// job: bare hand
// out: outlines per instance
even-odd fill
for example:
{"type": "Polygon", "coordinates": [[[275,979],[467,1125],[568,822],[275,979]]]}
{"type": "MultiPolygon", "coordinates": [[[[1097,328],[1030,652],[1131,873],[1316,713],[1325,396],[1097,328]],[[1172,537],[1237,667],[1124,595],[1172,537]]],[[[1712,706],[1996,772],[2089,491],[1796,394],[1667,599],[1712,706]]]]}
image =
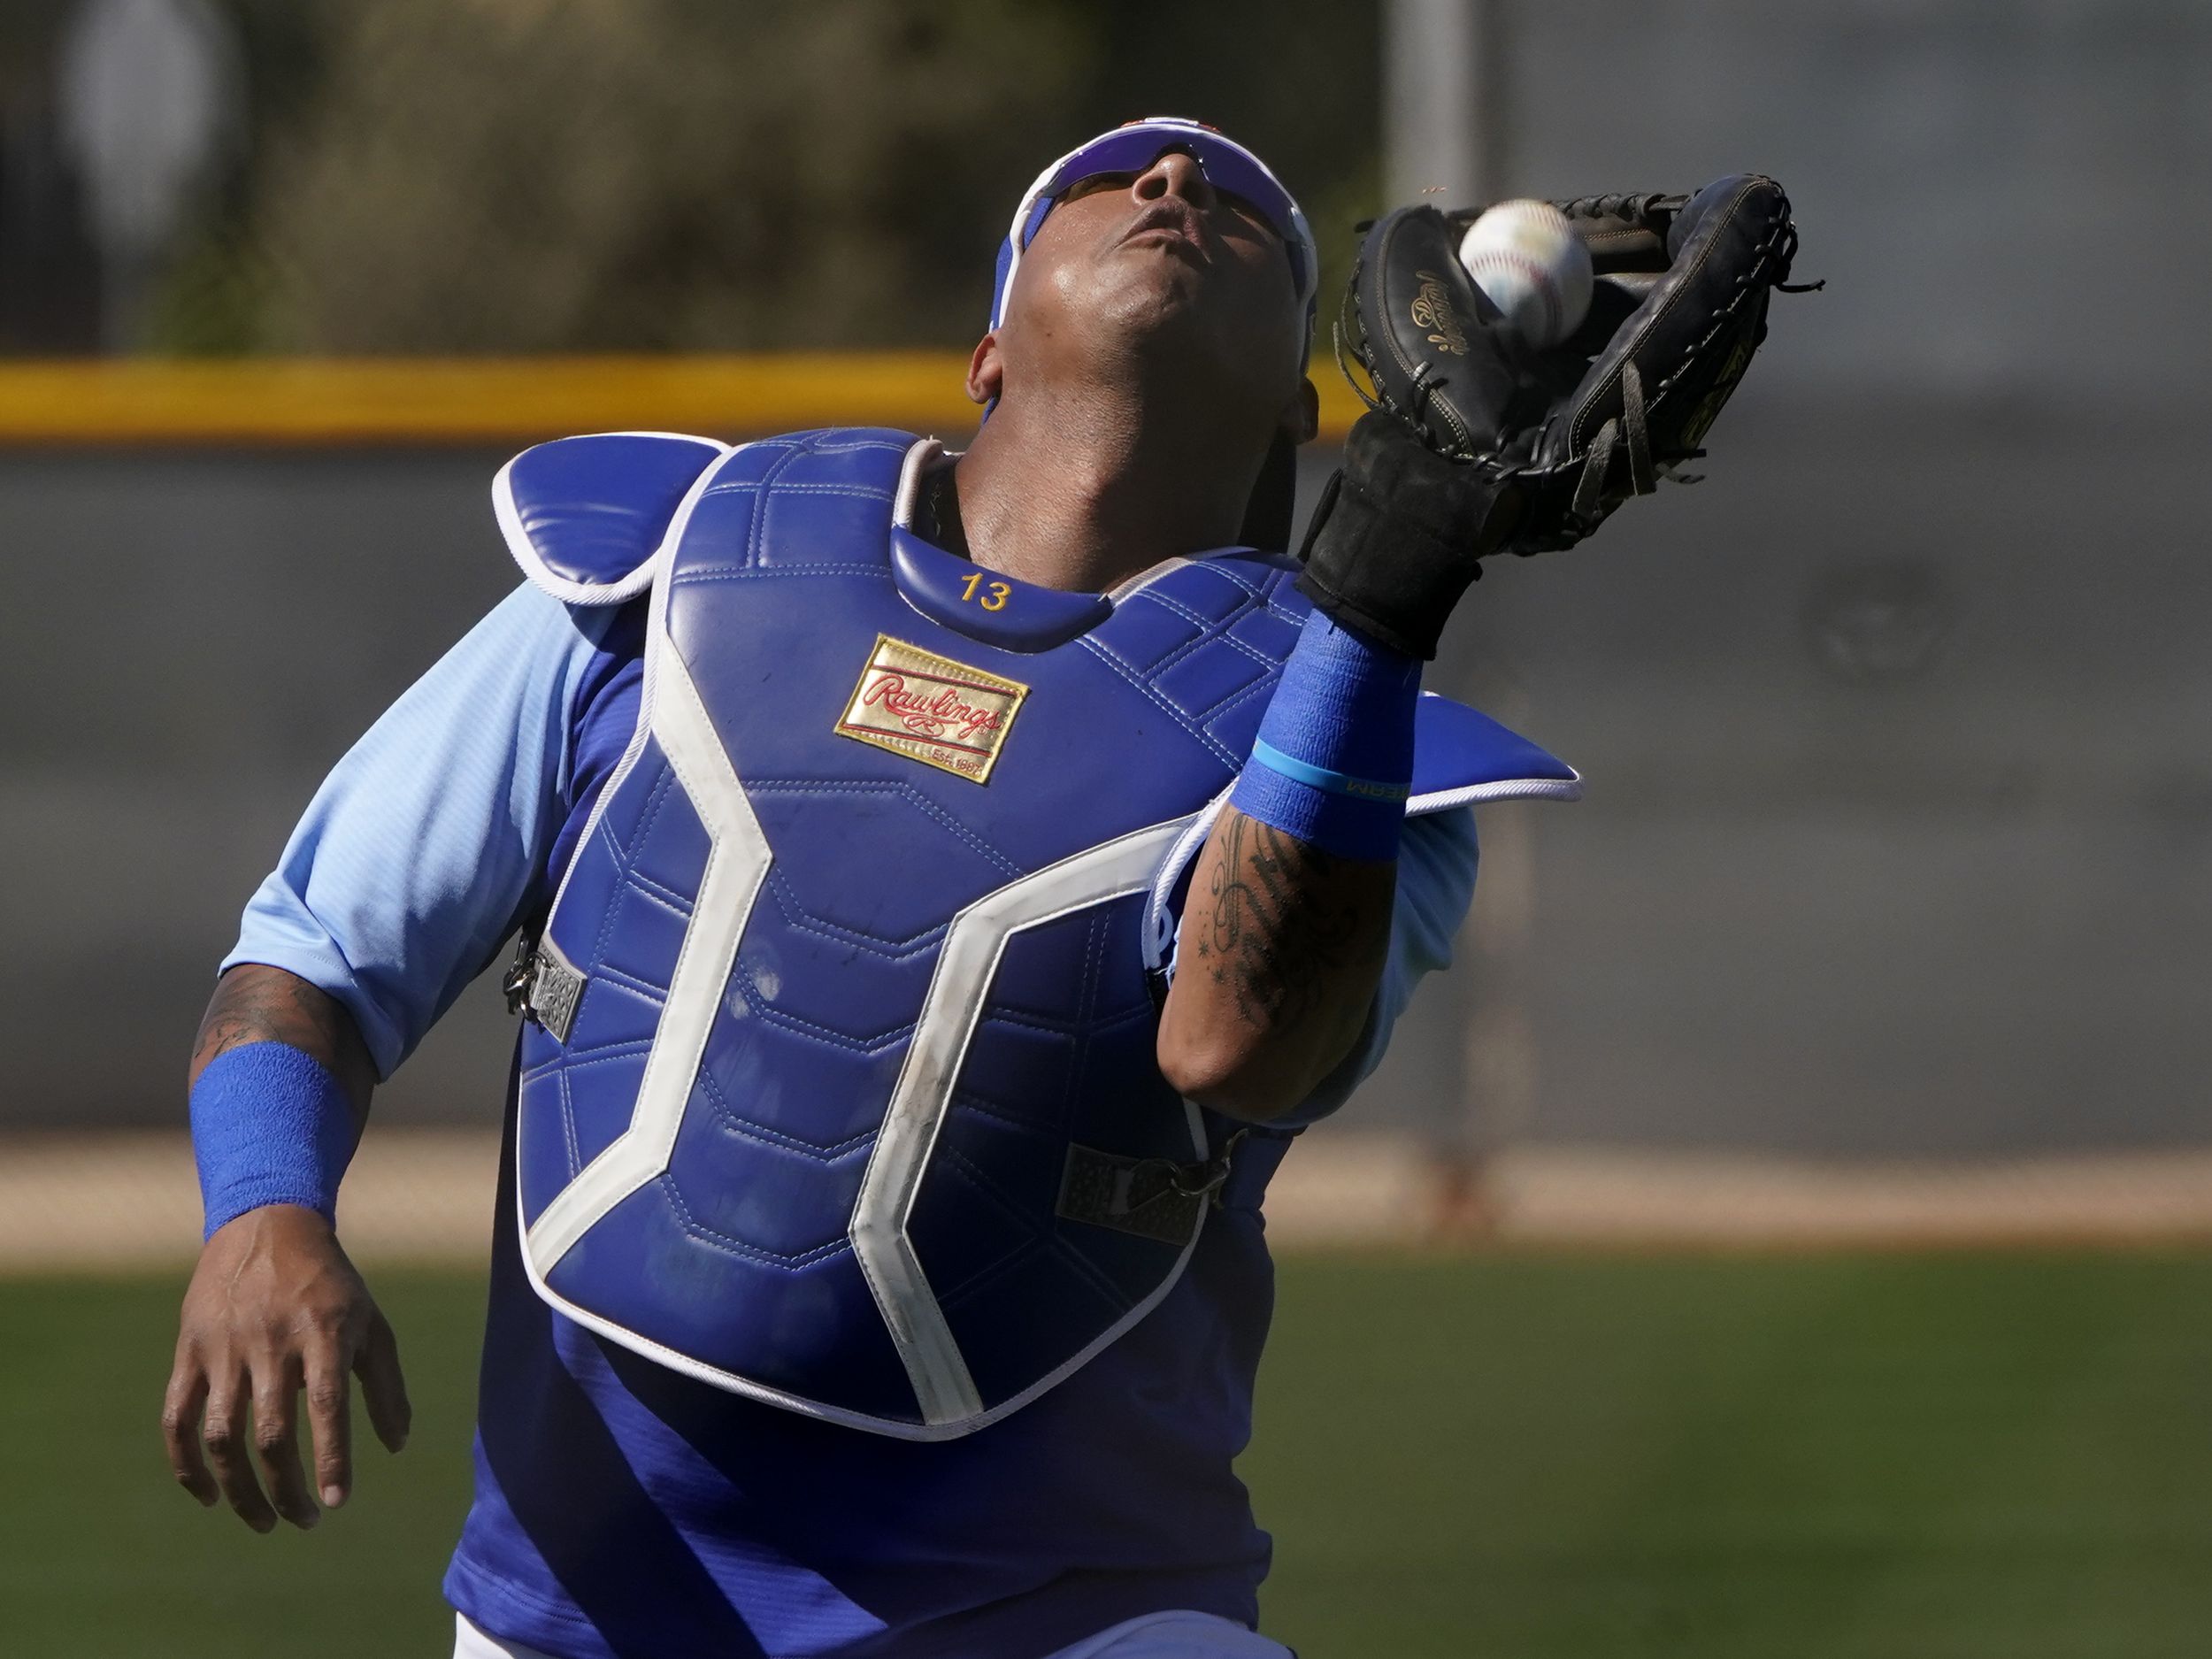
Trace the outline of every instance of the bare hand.
{"type": "Polygon", "coordinates": [[[177,1480],[205,1507],[222,1497],[257,1532],[271,1532],[280,1517],[305,1530],[320,1519],[315,1493],[328,1508],[342,1505],[352,1487],[349,1375],[358,1375],[371,1425],[386,1448],[396,1453],[405,1442],[411,1417],[393,1333],[326,1222],[312,1210],[274,1204],[242,1215],[219,1229],[205,1245],[183,1302],[179,1340],[162,1416],[169,1460],[177,1480]],[[305,1388],[315,1455],[314,1493],[309,1490],[295,1432],[296,1395],[305,1388]]]}

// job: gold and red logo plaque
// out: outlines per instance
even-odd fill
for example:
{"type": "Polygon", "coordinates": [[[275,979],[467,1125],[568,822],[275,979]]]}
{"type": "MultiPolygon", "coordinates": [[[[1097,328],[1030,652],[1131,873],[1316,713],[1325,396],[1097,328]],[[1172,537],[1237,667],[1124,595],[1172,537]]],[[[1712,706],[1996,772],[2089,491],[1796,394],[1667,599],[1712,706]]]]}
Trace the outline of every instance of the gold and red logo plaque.
{"type": "Polygon", "coordinates": [[[849,703],[833,729],[840,734],[897,753],[980,784],[987,781],[1029,687],[880,634],[849,703]]]}

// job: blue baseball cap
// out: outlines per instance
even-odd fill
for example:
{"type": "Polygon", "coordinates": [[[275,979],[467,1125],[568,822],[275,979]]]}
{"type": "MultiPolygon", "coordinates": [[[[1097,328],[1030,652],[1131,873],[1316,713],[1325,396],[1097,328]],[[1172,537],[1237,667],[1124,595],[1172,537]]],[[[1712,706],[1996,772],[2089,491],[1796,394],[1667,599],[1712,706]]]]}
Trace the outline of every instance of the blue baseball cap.
{"type": "Polygon", "coordinates": [[[1309,361],[1318,276],[1317,248],[1310,227],[1295,199],[1256,155],[1213,128],[1183,117],[1154,116],[1130,122],[1088,141],[1044,169],[1024,196],[998,254],[989,327],[999,327],[1022,255],[1063,195],[1078,183],[1102,173],[1141,174],[1171,150],[1189,154],[1210,186],[1246,200],[1280,236],[1288,253],[1297,295],[1305,305],[1307,326],[1301,342],[1301,369],[1309,361]]]}

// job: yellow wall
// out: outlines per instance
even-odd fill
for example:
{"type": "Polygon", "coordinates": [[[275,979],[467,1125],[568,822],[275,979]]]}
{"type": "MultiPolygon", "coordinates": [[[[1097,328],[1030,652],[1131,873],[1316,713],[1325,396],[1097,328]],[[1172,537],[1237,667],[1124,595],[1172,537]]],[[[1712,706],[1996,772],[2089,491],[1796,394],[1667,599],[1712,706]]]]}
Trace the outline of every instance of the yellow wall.
{"type": "MultiPolygon", "coordinates": [[[[0,363],[0,445],[435,445],[526,441],[578,432],[632,429],[692,431],[735,438],[835,424],[879,424],[949,436],[972,431],[975,411],[961,390],[966,359],[956,354],[918,353],[437,359],[124,360],[0,363]]],[[[1359,408],[1340,377],[1323,360],[1312,377],[1322,395],[1324,439],[1340,439],[1359,408]]]]}

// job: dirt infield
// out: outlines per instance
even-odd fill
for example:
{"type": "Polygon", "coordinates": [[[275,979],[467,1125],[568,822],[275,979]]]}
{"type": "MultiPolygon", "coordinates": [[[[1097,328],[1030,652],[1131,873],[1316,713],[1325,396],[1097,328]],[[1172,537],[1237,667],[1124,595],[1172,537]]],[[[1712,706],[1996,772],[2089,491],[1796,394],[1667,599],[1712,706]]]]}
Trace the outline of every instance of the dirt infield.
{"type": "MultiPolygon", "coordinates": [[[[1801,1162],[1760,1156],[1531,1147],[1507,1152],[1479,1169],[1441,1165],[1410,1140],[1346,1133],[1314,1136],[1288,1159],[1267,1200],[1271,1237],[1282,1247],[1549,1245],[1624,1248],[1921,1248],[2062,1245],[2117,1247],[2212,1241],[2212,1151],[2055,1157],[2001,1163],[1878,1164],[1801,1162]]],[[[189,1148],[181,1134],[0,1137],[0,1271],[112,1270],[188,1263],[197,1245],[200,1210],[189,1148]]],[[[476,1132],[388,1130],[371,1134],[348,1178],[340,1221],[349,1248],[362,1260],[467,1260],[487,1251],[497,1158],[495,1139],[476,1132]]]]}

